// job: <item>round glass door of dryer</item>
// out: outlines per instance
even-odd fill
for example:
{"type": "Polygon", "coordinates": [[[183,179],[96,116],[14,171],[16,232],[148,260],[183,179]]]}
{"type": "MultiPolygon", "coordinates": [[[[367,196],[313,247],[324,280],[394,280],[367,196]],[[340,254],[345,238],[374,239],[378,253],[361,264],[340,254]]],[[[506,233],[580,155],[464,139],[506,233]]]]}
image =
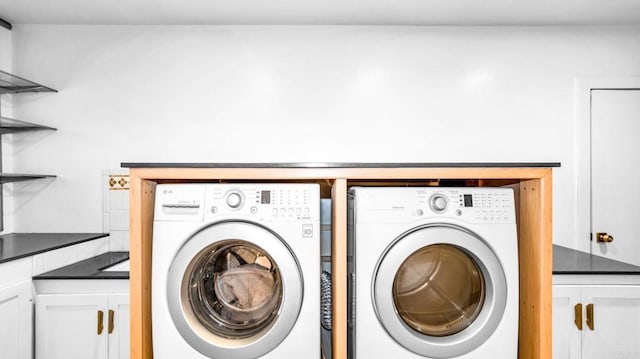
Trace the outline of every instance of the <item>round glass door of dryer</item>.
{"type": "Polygon", "coordinates": [[[302,274],[296,258],[278,234],[256,223],[245,221],[222,221],[210,225],[195,233],[178,251],[169,270],[167,281],[167,298],[171,317],[178,331],[188,344],[207,357],[242,358],[263,356],[283,341],[295,324],[301,309],[303,293],[302,274]]]}
{"type": "Polygon", "coordinates": [[[464,251],[456,246],[445,244],[436,244],[423,247],[411,254],[401,265],[396,274],[393,285],[393,299],[399,315],[406,324],[414,330],[428,336],[442,337],[455,334],[465,329],[476,319],[484,303],[485,295],[485,288],[484,277],[480,268],[473,258],[464,251]]]}
{"type": "Polygon", "coordinates": [[[505,273],[498,258],[485,240],[467,229],[453,224],[438,223],[417,227],[397,237],[381,256],[375,269],[372,283],[374,308],[380,324],[396,342],[414,353],[431,358],[447,358],[456,357],[470,352],[482,345],[493,333],[501,320],[505,309],[507,292],[505,273]]]}

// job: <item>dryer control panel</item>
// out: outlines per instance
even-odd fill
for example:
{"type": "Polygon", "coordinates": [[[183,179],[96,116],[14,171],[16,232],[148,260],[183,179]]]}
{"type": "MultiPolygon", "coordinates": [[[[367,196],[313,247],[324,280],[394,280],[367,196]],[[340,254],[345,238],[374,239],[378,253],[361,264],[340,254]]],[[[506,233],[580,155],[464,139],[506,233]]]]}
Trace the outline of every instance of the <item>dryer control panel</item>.
{"type": "Polygon", "coordinates": [[[472,187],[448,188],[441,187],[403,188],[394,187],[378,188],[357,187],[351,189],[350,194],[357,196],[358,202],[357,210],[359,221],[369,223],[401,223],[436,217],[451,218],[473,223],[510,223],[515,222],[515,207],[513,190],[509,188],[494,188],[472,187]]]}
{"type": "Polygon", "coordinates": [[[513,192],[511,189],[501,190],[503,189],[485,190],[478,189],[468,192],[462,191],[452,200],[457,200],[454,205],[455,209],[454,214],[459,217],[464,215],[466,219],[471,219],[478,222],[487,222],[498,223],[515,221],[515,213],[513,192]]]}

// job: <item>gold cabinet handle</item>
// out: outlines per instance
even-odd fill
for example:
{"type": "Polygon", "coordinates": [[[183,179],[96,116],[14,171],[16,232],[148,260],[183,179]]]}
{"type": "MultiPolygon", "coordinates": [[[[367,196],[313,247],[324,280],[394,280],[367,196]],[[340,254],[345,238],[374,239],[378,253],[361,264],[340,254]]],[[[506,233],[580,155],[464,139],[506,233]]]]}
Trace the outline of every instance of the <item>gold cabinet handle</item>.
{"type": "Polygon", "coordinates": [[[613,241],[614,239],[614,237],[610,235],[605,232],[597,232],[596,234],[597,242],[602,243],[609,243],[613,241]]]}
{"type": "Polygon", "coordinates": [[[114,329],[114,312],[113,310],[109,310],[108,316],[109,314],[108,323],[108,334],[112,334],[114,329]]]}
{"type": "Polygon", "coordinates": [[[592,331],[594,330],[594,305],[591,303],[586,305],[586,314],[587,318],[586,319],[586,323],[589,329],[592,331]]]}
{"type": "Polygon", "coordinates": [[[104,313],[102,310],[98,310],[97,315],[97,334],[100,335],[102,334],[104,328],[103,321],[104,313]]]}
{"type": "Polygon", "coordinates": [[[574,322],[579,331],[583,330],[582,308],[582,305],[583,304],[579,303],[574,306],[574,322]]]}

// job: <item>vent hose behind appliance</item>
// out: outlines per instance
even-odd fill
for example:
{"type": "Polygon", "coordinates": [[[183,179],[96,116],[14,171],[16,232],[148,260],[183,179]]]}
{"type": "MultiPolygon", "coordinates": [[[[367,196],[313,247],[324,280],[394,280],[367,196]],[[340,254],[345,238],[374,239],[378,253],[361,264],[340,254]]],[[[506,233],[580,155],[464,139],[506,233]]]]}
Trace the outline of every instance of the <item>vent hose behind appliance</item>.
{"type": "Polygon", "coordinates": [[[332,330],[332,312],[331,275],[328,271],[322,271],[321,276],[321,326],[327,330],[332,330]]]}

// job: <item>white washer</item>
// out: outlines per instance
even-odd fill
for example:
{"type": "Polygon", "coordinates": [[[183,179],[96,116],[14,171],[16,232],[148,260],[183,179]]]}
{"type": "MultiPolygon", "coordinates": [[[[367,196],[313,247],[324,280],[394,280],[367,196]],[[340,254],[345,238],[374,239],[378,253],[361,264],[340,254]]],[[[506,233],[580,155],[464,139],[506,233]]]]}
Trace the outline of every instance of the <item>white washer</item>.
{"type": "Polygon", "coordinates": [[[315,184],[159,184],[156,188],[152,251],[152,322],[154,359],[251,358],[278,358],[307,357],[315,350],[320,351],[320,285],[319,186],[315,184]]]}
{"type": "Polygon", "coordinates": [[[505,188],[446,188],[442,187],[400,188],[393,187],[377,188],[355,187],[350,189],[350,206],[352,210],[350,240],[355,244],[355,300],[355,332],[351,337],[355,358],[405,358],[512,359],[517,357],[518,337],[518,268],[517,236],[513,190],[505,188]]]}

